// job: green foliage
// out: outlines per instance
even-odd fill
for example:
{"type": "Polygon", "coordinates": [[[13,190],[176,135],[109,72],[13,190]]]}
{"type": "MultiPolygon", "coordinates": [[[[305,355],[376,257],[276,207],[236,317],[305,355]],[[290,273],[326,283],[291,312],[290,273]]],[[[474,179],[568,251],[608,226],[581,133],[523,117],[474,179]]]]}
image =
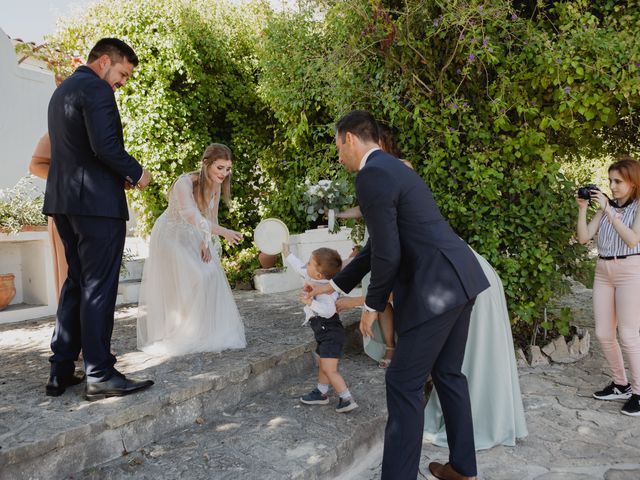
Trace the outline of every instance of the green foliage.
{"type": "Polygon", "coordinates": [[[232,285],[238,282],[250,283],[252,280],[253,272],[260,267],[258,259],[258,251],[256,247],[252,246],[236,252],[234,256],[226,256],[221,259],[222,264],[227,276],[228,281],[232,285]]]}
{"type": "MultiPolygon", "coordinates": [[[[167,207],[167,192],[179,174],[199,169],[201,155],[207,145],[216,141],[228,145],[234,153],[232,181],[232,201],[228,209],[221,205],[220,224],[244,233],[245,239],[240,248],[251,246],[253,227],[260,221],[263,183],[259,161],[262,153],[271,143],[270,116],[256,92],[255,43],[258,37],[255,25],[259,25],[264,7],[259,5],[243,8],[224,2],[211,2],[204,0],[147,0],[143,2],[118,0],[91,5],[79,16],[67,20],[50,40],[51,45],[69,56],[87,57],[89,50],[99,38],[110,36],[121,38],[134,48],[140,60],[132,78],[117,94],[123,125],[127,150],[153,174],[153,182],[144,190],[132,190],[127,194],[138,214],[139,230],[148,233],[156,219],[167,207]]],[[[233,255],[240,250],[232,250],[224,246],[227,253],[233,255]]]]}
{"type": "Polygon", "coordinates": [[[166,194],[175,179],[182,173],[198,169],[201,155],[207,145],[213,142],[226,143],[234,153],[232,191],[234,199],[229,209],[221,212],[221,223],[237,230],[247,230],[258,221],[255,199],[259,197],[260,170],[257,163],[260,153],[270,141],[268,127],[269,116],[256,94],[254,57],[256,35],[253,29],[244,19],[259,16],[259,8],[247,12],[228,3],[199,0],[153,0],[142,2],[121,1],[98,3],[87,8],[82,15],[66,22],[50,41],[60,50],[86,58],[88,51],[99,38],[109,36],[121,37],[135,49],[140,61],[131,80],[119,91],[118,95],[127,148],[153,175],[153,182],[145,191],[133,190],[128,194],[138,212],[141,231],[148,232],[158,216],[167,206],[166,194]]]}
{"type": "MultiPolygon", "coordinates": [[[[561,286],[562,275],[573,274],[585,258],[586,248],[572,241],[577,210],[573,197],[578,181],[584,181],[592,171],[573,172],[583,158],[603,158],[626,150],[638,151],[638,94],[640,83],[640,49],[635,27],[640,19],[636,1],[626,7],[613,2],[538,2],[534,13],[527,11],[529,3],[493,2],[457,2],[349,0],[320,2],[323,16],[310,11],[270,18],[259,52],[261,66],[260,93],[280,123],[276,132],[298,169],[306,157],[309,169],[332,167],[324,161],[335,156],[330,126],[342,114],[354,108],[366,108],[396,129],[400,148],[431,187],[442,210],[457,232],[490,261],[501,275],[514,321],[531,325],[561,286]]],[[[289,171],[279,171],[281,183],[289,181],[289,171]]],[[[551,324],[564,331],[564,316],[551,324]]]]}
{"type": "Polygon", "coordinates": [[[0,190],[0,231],[8,233],[18,233],[23,226],[43,225],[47,225],[47,218],[42,214],[43,202],[43,196],[33,184],[31,175],[20,179],[16,185],[12,188],[0,190]]]}
{"type": "MultiPolygon", "coordinates": [[[[213,140],[229,144],[236,156],[233,184],[234,199],[229,209],[221,211],[221,224],[242,231],[246,238],[241,250],[223,249],[239,258],[225,261],[228,272],[250,272],[257,252],[248,248],[252,229],[264,216],[280,217],[294,234],[308,228],[304,180],[353,181],[337,162],[332,127],[337,118],[353,108],[366,108],[395,128],[400,149],[432,189],[443,212],[457,232],[492,263],[501,275],[517,332],[536,330],[543,310],[562,287],[562,276],[582,271],[587,249],[572,240],[577,207],[573,198],[576,186],[601,177],[601,165],[620,152],[639,152],[640,38],[636,32],[640,19],[638,1],[480,2],[458,2],[357,0],[302,2],[298,12],[274,13],[261,3],[243,8],[226,3],[201,0],[149,0],[141,3],[118,0],[89,7],[85,14],[66,23],[53,39],[53,46],[70,56],[86,56],[89,47],[101,36],[118,36],[132,45],[142,60],[131,81],[118,93],[128,149],[155,175],[151,188],[130,193],[146,231],[166,206],[166,190],[180,173],[196,169],[203,148],[213,140]]],[[[565,331],[566,315],[557,315],[546,326],[555,331],[565,331]]]]}

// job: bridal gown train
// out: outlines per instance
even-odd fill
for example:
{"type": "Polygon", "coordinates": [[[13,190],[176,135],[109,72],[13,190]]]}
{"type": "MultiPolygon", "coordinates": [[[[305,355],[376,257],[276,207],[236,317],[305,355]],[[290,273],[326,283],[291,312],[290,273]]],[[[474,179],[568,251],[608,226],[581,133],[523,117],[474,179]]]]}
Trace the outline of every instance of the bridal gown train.
{"type": "Polygon", "coordinates": [[[193,195],[193,181],[190,174],[180,176],[170,191],[168,208],[157,220],[152,230],[148,257],[145,263],[139,301],[137,328],[137,344],[139,349],[153,355],[179,355],[196,352],[214,352],[246,346],[244,327],[219,258],[220,246],[217,236],[213,242],[211,232],[217,221],[219,194],[213,197],[204,215],[199,211],[193,195]],[[207,264],[202,260],[200,246],[204,240],[208,243],[213,258],[207,264]]]}

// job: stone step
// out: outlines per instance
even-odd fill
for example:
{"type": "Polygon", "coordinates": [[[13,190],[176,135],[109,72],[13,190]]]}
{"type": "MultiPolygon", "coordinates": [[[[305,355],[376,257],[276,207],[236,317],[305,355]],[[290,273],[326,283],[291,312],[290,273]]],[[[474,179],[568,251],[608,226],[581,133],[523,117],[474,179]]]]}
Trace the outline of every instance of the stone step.
{"type": "MultiPolygon", "coordinates": [[[[265,296],[253,291],[235,291],[234,295],[245,323],[248,345],[246,349],[214,353],[194,354],[178,357],[152,357],[136,350],[136,308],[125,308],[118,311],[111,347],[118,356],[117,366],[124,374],[155,379],[156,383],[150,390],[134,395],[90,403],[81,398],[82,386],[70,388],[63,396],[54,398],[44,396],[44,386],[48,373],[49,344],[53,327],[53,318],[0,327],[0,350],[4,353],[0,381],[0,479],[16,479],[61,478],[120,457],[123,451],[134,451],[179,429],[191,426],[197,417],[213,419],[259,392],[269,391],[284,380],[303,373],[308,376],[314,367],[311,352],[314,344],[311,329],[299,327],[304,314],[295,292],[265,296]]],[[[357,312],[343,316],[344,323],[352,325],[358,321],[357,312]]]]}
{"type": "Polygon", "coordinates": [[[73,479],[96,480],[154,479],[163,478],[186,478],[197,480],[230,478],[272,480],[333,478],[348,469],[374,447],[381,444],[386,420],[384,372],[366,357],[356,354],[341,361],[341,369],[359,406],[355,411],[345,414],[334,412],[338,397],[333,394],[329,405],[309,406],[300,403],[298,398],[315,386],[315,372],[310,371],[290,378],[278,386],[245,399],[237,405],[226,407],[220,412],[199,417],[193,412],[190,425],[174,431],[135,451],[127,451],[118,459],[75,475],[73,479]]]}

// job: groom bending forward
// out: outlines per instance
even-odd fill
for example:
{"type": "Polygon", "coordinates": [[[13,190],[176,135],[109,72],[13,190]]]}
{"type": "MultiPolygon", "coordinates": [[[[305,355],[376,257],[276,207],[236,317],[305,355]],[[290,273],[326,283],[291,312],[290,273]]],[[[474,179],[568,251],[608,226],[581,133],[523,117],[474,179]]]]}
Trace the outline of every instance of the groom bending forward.
{"type": "Polygon", "coordinates": [[[457,235],[442,216],[429,188],[416,172],[379,148],[377,123],[369,111],[355,110],[342,117],[336,124],[336,143],[340,161],[348,171],[356,171],[356,194],[370,237],[364,249],[334,278],[329,286],[315,288],[312,295],[333,289],[349,293],[370,270],[371,280],[360,324],[362,334],[370,337],[373,323],[384,309],[390,293],[394,292],[394,327],[398,338],[394,358],[386,372],[388,419],[386,427],[381,479],[413,480],[417,477],[421,450],[424,418],[423,399],[425,383],[430,373],[441,401],[450,452],[449,463],[444,465],[434,462],[428,467],[438,479],[473,479],[477,473],[471,411],[466,377],[461,371],[471,312],[476,296],[490,285],[469,247],[457,235]]]}

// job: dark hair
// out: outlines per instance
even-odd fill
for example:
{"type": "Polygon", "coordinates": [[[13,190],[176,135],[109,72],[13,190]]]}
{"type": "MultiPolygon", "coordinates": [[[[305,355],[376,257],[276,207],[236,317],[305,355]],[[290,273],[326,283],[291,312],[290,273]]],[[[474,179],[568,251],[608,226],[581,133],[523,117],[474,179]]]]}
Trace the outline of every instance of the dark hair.
{"type": "Polygon", "coordinates": [[[138,65],[139,61],[137,56],[132,48],[123,41],[116,38],[103,38],[97,42],[90,52],[88,58],[87,63],[91,63],[104,55],[108,55],[112,63],[110,64],[121,63],[124,57],[135,67],[138,65]]]}
{"type": "Polygon", "coordinates": [[[388,125],[381,123],[378,124],[379,136],[379,144],[382,150],[399,159],[402,159],[402,154],[396,144],[392,130],[388,125]]]}
{"type": "Polygon", "coordinates": [[[311,254],[315,261],[321,274],[327,279],[333,278],[342,268],[342,260],[339,254],[336,250],[324,247],[314,250],[311,254]]]}
{"type": "Polygon", "coordinates": [[[635,199],[640,199],[640,163],[632,157],[628,155],[623,155],[618,157],[617,161],[610,165],[607,172],[618,171],[624,180],[632,185],[632,192],[631,197],[635,199]]]}
{"type": "Polygon", "coordinates": [[[340,138],[344,142],[345,135],[348,131],[363,141],[370,141],[378,143],[379,137],[378,124],[372,115],[368,111],[362,110],[353,110],[340,118],[335,126],[336,133],[340,138]]]}

